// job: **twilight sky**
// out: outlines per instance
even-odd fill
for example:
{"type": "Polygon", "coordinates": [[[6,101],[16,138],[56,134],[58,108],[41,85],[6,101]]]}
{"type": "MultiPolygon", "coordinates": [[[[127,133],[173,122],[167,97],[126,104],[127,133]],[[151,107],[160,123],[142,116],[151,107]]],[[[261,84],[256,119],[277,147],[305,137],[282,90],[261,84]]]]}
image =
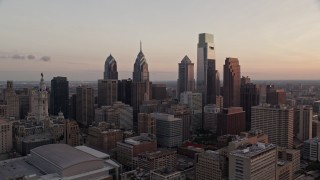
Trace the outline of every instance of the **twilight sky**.
{"type": "Polygon", "coordinates": [[[131,78],[135,59],[139,51],[139,41],[142,41],[143,51],[148,61],[151,80],[176,80],[179,63],[186,54],[196,65],[196,51],[198,34],[204,32],[214,34],[217,68],[222,76],[222,68],[226,57],[235,57],[239,58],[242,74],[256,80],[267,79],[312,79],[319,80],[320,72],[320,0],[231,0],[227,1],[215,0],[163,0],[159,1],[149,0],[71,0],[0,0],[0,81],[11,80],[39,80],[42,71],[46,80],[50,80],[54,76],[67,76],[69,80],[95,80],[103,78],[104,59],[111,53],[117,61],[120,78],[131,78]]]}

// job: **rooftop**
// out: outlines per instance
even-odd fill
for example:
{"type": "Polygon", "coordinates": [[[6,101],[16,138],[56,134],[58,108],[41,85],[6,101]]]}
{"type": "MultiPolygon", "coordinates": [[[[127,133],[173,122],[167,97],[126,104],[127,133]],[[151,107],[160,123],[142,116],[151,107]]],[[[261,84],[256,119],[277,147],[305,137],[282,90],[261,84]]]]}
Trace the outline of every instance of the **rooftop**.
{"type": "Polygon", "coordinates": [[[268,150],[276,148],[276,145],[272,144],[268,144],[260,143],[258,141],[258,143],[244,149],[240,149],[232,151],[230,154],[231,155],[248,158],[250,158],[268,150]]]}
{"type": "Polygon", "coordinates": [[[56,166],[62,169],[63,169],[67,168],[76,164],[82,163],[90,161],[94,161],[101,160],[96,157],[78,149],[77,149],[65,144],[49,144],[51,145],[46,145],[35,148],[31,150],[31,157],[33,153],[38,155],[44,158],[48,161],[49,161],[56,166]]]}
{"type": "Polygon", "coordinates": [[[75,148],[82,151],[95,157],[101,159],[109,159],[110,157],[109,155],[100,151],[98,151],[92,148],[85,146],[76,146],[75,148]]]}

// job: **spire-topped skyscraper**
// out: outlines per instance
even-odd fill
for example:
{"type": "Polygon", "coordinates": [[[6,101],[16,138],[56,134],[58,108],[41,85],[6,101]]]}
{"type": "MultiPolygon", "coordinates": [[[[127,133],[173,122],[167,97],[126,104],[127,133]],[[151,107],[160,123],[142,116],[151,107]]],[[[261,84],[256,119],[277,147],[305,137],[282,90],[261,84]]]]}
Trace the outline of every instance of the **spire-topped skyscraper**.
{"type": "Polygon", "coordinates": [[[112,55],[110,54],[108,58],[106,59],[105,63],[104,80],[114,79],[118,80],[117,61],[116,63],[116,61],[112,55]]]}
{"type": "Polygon", "coordinates": [[[149,76],[148,65],[145,57],[142,51],[142,44],[140,40],[140,51],[137,56],[134,66],[133,77],[133,82],[145,82],[149,81],[149,76]]]}

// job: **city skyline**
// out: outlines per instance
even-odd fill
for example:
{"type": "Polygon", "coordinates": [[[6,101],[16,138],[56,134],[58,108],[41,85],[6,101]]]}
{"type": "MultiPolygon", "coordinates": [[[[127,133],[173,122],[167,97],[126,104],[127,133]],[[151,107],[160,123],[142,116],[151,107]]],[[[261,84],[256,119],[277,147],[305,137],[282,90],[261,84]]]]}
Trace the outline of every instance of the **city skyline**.
{"type": "Polygon", "coordinates": [[[69,2],[31,1],[26,2],[2,0],[0,4],[0,22],[3,28],[0,29],[0,59],[1,63],[0,72],[0,81],[12,80],[17,81],[35,81],[39,79],[39,74],[44,71],[46,82],[56,76],[66,76],[70,80],[94,81],[102,77],[105,61],[110,52],[117,61],[119,79],[132,78],[133,67],[137,52],[139,52],[139,41],[142,40],[144,53],[148,62],[151,81],[167,80],[174,81],[178,79],[178,64],[186,54],[194,64],[197,59],[197,42],[198,34],[203,33],[213,34],[216,48],[216,66],[221,75],[225,58],[230,57],[238,58],[242,67],[242,75],[249,76],[254,80],[316,80],[320,74],[317,70],[320,58],[317,52],[317,43],[320,39],[319,33],[320,27],[317,22],[320,16],[320,4],[318,0],[306,1],[268,1],[249,3],[249,1],[234,2],[204,1],[200,3],[191,1],[155,2],[138,1],[87,3],[78,0],[76,4],[69,2]]]}

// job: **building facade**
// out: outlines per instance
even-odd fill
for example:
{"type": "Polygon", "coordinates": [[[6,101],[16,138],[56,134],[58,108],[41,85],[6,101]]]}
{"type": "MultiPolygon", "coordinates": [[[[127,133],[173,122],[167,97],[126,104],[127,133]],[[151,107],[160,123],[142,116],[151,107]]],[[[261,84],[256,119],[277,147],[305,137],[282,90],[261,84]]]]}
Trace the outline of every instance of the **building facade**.
{"type": "Polygon", "coordinates": [[[180,93],[187,91],[189,91],[193,92],[195,89],[194,69],[194,63],[192,63],[188,56],[185,56],[181,61],[181,63],[178,63],[178,72],[177,91],[177,98],[180,98],[180,93]]]}
{"type": "Polygon", "coordinates": [[[223,90],[223,98],[224,102],[223,104],[225,108],[232,107],[239,107],[240,105],[240,79],[241,75],[239,61],[237,58],[227,58],[225,61],[224,67],[223,90]]]}

